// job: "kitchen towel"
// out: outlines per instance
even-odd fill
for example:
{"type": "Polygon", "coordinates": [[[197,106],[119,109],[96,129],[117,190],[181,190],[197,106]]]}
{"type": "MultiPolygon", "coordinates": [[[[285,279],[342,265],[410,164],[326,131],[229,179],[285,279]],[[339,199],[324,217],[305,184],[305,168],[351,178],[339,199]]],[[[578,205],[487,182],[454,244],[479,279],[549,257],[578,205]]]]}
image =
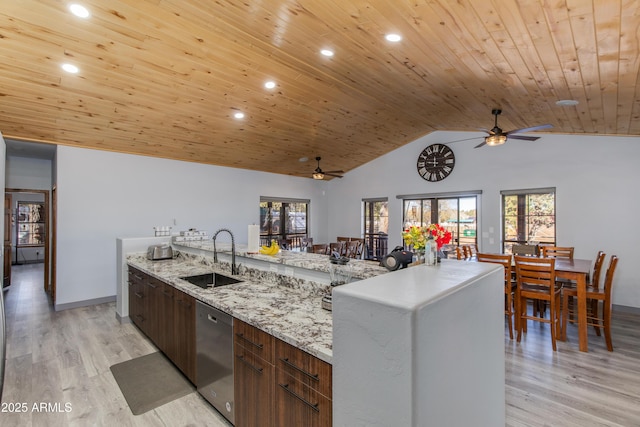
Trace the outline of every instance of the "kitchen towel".
{"type": "Polygon", "coordinates": [[[260,231],[258,225],[253,224],[248,226],[248,244],[247,253],[258,253],[260,244],[260,231]]]}

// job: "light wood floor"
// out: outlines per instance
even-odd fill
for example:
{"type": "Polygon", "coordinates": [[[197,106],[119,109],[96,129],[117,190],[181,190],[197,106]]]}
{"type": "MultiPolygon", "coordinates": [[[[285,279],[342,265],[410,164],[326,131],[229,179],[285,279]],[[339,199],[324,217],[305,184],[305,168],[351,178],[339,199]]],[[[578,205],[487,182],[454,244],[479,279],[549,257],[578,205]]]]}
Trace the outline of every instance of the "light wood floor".
{"type": "Polygon", "coordinates": [[[231,426],[196,392],[138,416],[132,414],[110,371],[110,365],[158,351],[132,324],[120,324],[115,318],[115,302],[57,312],[53,310],[43,289],[42,263],[12,267],[12,286],[5,294],[7,322],[7,357],[2,409],[8,410],[11,403],[27,403],[27,413],[0,413],[0,426],[191,426],[203,426],[226,427],[231,426]],[[33,410],[33,405],[41,403],[59,405],[61,412],[41,412],[33,410]],[[71,410],[65,413],[65,404],[70,404],[71,410]]]}
{"type": "MultiPolygon", "coordinates": [[[[8,348],[3,404],[26,402],[28,407],[27,413],[0,413],[0,426],[230,426],[197,392],[139,416],[132,415],[109,369],[113,364],[156,351],[155,347],[131,324],[120,324],[115,317],[115,304],[111,303],[58,312],[52,310],[42,288],[42,264],[13,267],[14,281],[11,289],[5,293],[7,310],[8,348]],[[47,413],[33,411],[32,405],[42,403],[59,404],[63,412],[65,403],[71,404],[71,412],[47,413]]],[[[568,342],[558,342],[558,352],[552,352],[548,326],[530,322],[529,331],[519,344],[505,336],[506,352],[506,410],[507,426],[640,426],[640,315],[619,313],[614,316],[613,353],[607,351],[603,338],[589,330],[590,353],[580,353],[577,348],[577,329],[569,325],[568,342]]]]}

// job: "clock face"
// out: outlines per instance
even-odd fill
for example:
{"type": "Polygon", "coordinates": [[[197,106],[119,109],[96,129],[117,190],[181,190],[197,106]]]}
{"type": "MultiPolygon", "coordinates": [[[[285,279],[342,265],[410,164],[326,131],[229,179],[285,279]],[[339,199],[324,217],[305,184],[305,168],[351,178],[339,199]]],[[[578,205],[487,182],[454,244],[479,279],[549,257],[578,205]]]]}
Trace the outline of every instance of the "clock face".
{"type": "Polygon", "coordinates": [[[455,157],[453,152],[447,145],[439,144],[432,144],[424,149],[419,155],[417,163],[417,168],[418,172],[423,179],[432,182],[436,182],[444,179],[452,172],[455,164],[455,157]]]}

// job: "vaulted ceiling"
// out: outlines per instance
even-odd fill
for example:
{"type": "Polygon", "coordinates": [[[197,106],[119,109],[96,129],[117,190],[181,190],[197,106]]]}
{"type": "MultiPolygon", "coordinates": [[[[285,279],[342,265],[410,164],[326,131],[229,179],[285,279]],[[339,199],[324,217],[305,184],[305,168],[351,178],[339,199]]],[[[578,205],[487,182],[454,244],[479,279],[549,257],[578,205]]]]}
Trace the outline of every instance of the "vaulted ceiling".
{"type": "Polygon", "coordinates": [[[481,142],[480,128],[493,128],[492,108],[502,108],[499,124],[505,130],[552,123],[553,127],[540,132],[611,135],[640,135],[640,2],[629,0],[367,0],[77,0],[91,12],[86,20],[70,14],[68,1],[56,0],[3,1],[0,14],[0,131],[8,138],[147,155],[286,174],[309,176],[315,166],[314,156],[322,156],[322,168],[348,171],[435,130],[473,131],[481,142]],[[79,68],[76,74],[66,73],[60,66],[66,62],[79,68]],[[557,106],[559,100],[578,100],[575,106],[557,106]],[[384,38],[392,32],[403,37],[394,43],[384,38]],[[321,49],[332,49],[334,56],[322,56],[321,49]],[[263,86],[268,80],[276,84],[271,90],[263,86]]]}

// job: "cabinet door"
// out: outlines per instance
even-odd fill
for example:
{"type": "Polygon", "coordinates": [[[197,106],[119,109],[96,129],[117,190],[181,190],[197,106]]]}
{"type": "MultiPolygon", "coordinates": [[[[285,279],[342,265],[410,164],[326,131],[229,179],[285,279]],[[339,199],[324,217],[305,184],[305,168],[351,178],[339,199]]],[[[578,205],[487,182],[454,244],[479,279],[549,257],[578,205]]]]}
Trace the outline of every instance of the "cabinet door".
{"type": "Polygon", "coordinates": [[[234,332],[234,341],[256,355],[270,363],[273,364],[274,356],[274,337],[271,335],[261,330],[238,319],[234,318],[233,330],[234,332]]]}
{"type": "Polygon", "coordinates": [[[235,427],[256,427],[273,425],[273,384],[274,366],[244,347],[236,340],[234,347],[234,377],[235,427]]]}
{"type": "Polygon", "coordinates": [[[133,323],[144,333],[146,333],[147,321],[145,310],[147,289],[144,283],[145,277],[142,273],[134,269],[129,269],[129,316],[133,323]]]}
{"type": "Polygon", "coordinates": [[[276,369],[275,394],[276,405],[275,406],[275,426],[289,427],[303,426],[307,427],[328,427],[332,425],[332,405],[331,400],[321,394],[317,391],[304,384],[280,369],[276,369]]]}
{"type": "Polygon", "coordinates": [[[158,346],[170,360],[175,361],[177,353],[177,347],[175,335],[175,329],[174,325],[175,321],[174,310],[175,299],[174,297],[176,290],[169,284],[162,283],[160,311],[159,318],[159,326],[158,337],[159,341],[158,346]]]}
{"type": "Polygon", "coordinates": [[[318,391],[322,394],[331,399],[332,395],[332,366],[316,357],[297,348],[279,339],[276,340],[275,357],[276,355],[275,363],[276,367],[309,387],[318,391]]]}
{"type": "Polygon", "coordinates": [[[161,339],[159,335],[160,327],[159,323],[160,321],[160,312],[162,308],[163,299],[162,296],[163,284],[158,280],[149,276],[146,282],[147,288],[147,298],[145,307],[147,315],[148,321],[146,334],[156,345],[160,347],[161,339]]]}
{"type": "Polygon", "coordinates": [[[174,362],[183,373],[190,379],[192,383],[196,384],[196,348],[195,323],[196,319],[195,306],[195,298],[176,289],[174,297],[174,333],[176,348],[176,357],[174,362]]]}

